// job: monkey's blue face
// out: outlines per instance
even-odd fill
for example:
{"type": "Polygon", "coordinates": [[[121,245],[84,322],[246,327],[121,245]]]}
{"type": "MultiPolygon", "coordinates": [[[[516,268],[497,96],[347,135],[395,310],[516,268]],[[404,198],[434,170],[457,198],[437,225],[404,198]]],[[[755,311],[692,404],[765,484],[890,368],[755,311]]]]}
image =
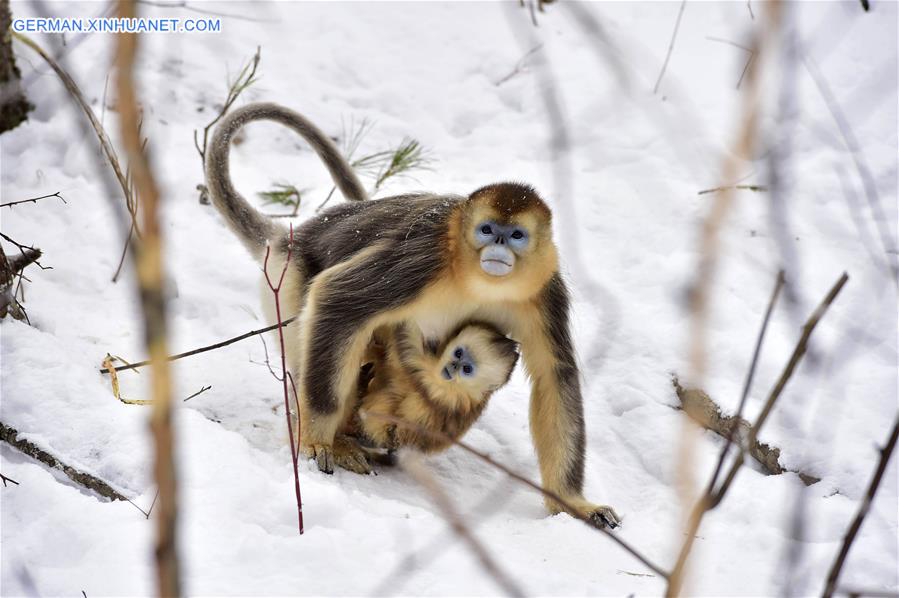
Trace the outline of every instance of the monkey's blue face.
{"type": "Polygon", "coordinates": [[[442,370],[442,376],[447,380],[451,380],[456,376],[460,376],[463,378],[470,378],[475,375],[476,367],[475,362],[467,348],[462,346],[458,346],[453,349],[452,357],[442,370]]]}
{"type": "Polygon", "coordinates": [[[520,254],[526,250],[530,241],[530,236],[527,230],[520,225],[512,224],[500,224],[490,220],[477,224],[474,232],[475,242],[480,251],[480,266],[488,274],[494,276],[504,276],[510,273],[515,265],[516,255],[520,254]]]}

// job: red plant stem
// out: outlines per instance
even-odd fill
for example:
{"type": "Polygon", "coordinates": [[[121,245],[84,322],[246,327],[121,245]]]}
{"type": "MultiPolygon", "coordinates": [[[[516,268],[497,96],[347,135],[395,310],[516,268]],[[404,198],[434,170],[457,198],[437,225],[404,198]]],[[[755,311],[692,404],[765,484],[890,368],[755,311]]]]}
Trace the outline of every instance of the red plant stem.
{"type": "MultiPolygon", "coordinates": [[[[282,377],[285,412],[289,435],[295,485],[295,492],[297,504],[299,533],[303,534],[304,530],[301,493],[298,470],[298,440],[294,435],[290,409],[288,386],[288,376],[286,366],[286,359],[284,338],[280,306],[280,291],[288,266],[291,256],[293,241],[293,230],[291,224],[286,259],[277,286],[273,285],[268,273],[268,263],[271,247],[267,246],[264,264],[264,272],[267,283],[274,295],[281,355],[282,377]]],[[[299,424],[299,411],[297,411],[298,422],[299,424]]]]}

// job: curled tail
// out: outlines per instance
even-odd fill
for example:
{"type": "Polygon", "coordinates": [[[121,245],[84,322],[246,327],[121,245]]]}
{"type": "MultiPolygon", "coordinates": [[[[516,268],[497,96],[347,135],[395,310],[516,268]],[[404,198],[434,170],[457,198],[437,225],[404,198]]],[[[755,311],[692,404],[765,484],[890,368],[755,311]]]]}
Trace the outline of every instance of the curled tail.
{"type": "Polygon", "coordinates": [[[206,153],[205,172],[207,185],[214,204],[226,219],[230,227],[253,255],[261,261],[267,242],[283,234],[284,229],[252,207],[242,195],[235,190],[230,176],[229,161],[230,141],[240,128],[250,122],[260,120],[270,120],[290,127],[302,136],[312,147],[324,162],[337,186],[346,199],[359,201],[367,199],[367,194],[354,172],[331,140],[305,117],[289,109],[273,103],[255,103],[237,109],[225,116],[216,128],[206,153]]]}

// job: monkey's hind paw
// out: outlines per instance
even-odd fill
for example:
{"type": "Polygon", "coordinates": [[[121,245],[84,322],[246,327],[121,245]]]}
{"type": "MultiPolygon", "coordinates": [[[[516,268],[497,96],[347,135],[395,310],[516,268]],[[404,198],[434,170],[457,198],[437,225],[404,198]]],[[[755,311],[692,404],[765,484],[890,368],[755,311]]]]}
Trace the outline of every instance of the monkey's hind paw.
{"type": "Polygon", "coordinates": [[[342,468],[360,474],[369,474],[373,472],[369,461],[368,454],[362,446],[354,439],[345,435],[338,435],[335,439],[333,447],[333,463],[342,468]]]}
{"type": "Polygon", "coordinates": [[[612,507],[603,505],[597,505],[592,511],[587,514],[588,521],[596,527],[603,528],[607,527],[611,529],[615,529],[621,525],[621,520],[612,507]]]}
{"type": "Polygon", "coordinates": [[[331,446],[320,444],[315,444],[304,447],[304,452],[309,459],[314,459],[319,470],[326,474],[333,474],[334,468],[334,461],[333,450],[331,446]]]}

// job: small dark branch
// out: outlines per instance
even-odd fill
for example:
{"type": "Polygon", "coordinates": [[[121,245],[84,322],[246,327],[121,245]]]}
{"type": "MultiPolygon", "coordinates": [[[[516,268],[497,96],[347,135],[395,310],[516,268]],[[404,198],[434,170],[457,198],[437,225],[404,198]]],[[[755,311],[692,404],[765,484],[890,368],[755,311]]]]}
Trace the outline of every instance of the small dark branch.
{"type": "Polygon", "coordinates": [[[727,44],[747,52],[748,57],[740,76],[736,85],[736,89],[739,90],[743,80],[750,66],[754,60],[756,54],[754,50],[732,41],[711,36],[706,36],[706,40],[727,44]]]}
{"type": "Polygon", "coordinates": [[[498,87],[519,74],[527,70],[527,64],[532,55],[533,55],[542,49],[543,45],[542,42],[530,50],[516,63],[511,72],[500,79],[494,82],[494,85],[498,87]]]}
{"type": "MultiPolygon", "coordinates": [[[[282,327],[287,325],[296,319],[295,316],[284,320],[279,324],[256,330],[210,345],[167,357],[167,361],[174,361],[186,357],[210,351],[227,346],[253,336],[262,334],[282,327]]],[[[149,360],[114,367],[114,371],[120,371],[140,368],[150,364],[149,360]]],[[[100,368],[97,370],[102,374],[108,374],[107,368],[100,368]]]]}
{"type": "Polygon", "coordinates": [[[747,0],[747,6],[751,19],[751,20],[755,20],[755,19],[751,4],[751,0],[747,0]]]}
{"type": "Polygon", "coordinates": [[[481,542],[477,539],[453,504],[449,497],[423,465],[419,459],[413,458],[407,458],[402,461],[403,467],[428,493],[443,516],[456,534],[468,547],[476,557],[484,572],[492,578],[498,586],[511,596],[524,597],[524,593],[514,581],[511,576],[502,570],[497,562],[481,542]]]}
{"type": "Polygon", "coordinates": [[[4,487],[7,487],[7,482],[17,485],[21,485],[16,481],[2,474],[0,474],[0,479],[2,479],[2,484],[3,482],[4,487]]]}
{"type": "Polygon", "coordinates": [[[134,222],[133,220],[121,253],[117,267],[111,280],[114,283],[116,283],[121,273],[127,254],[132,242],[134,231],[134,222]]]}
{"type": "Polygon", "coordinates": [[[844,594],[850,598],[899,598],[899,592],[895,592],[876,589],[852,588],[841,587],[835,591],[840,594],[844,594]]]}
{"type": "Polygon", "coordinates": [[[430,436],[459,447],[465,451],[504,473],[518,482],[530,488],[557,503],[575,518],[580,520],[591,528],[598,531],[606,536],[649,569],[664,578],[668,579],[668,573],[656,565],[625,541],[604,527],[599,527],[588,518],[576,515],[577,511],[570,503],[554,492],[543,487],[462,441],[436,430],[428,429],[406,420],[378,413],[369,412],[368,417],[379,419],[401,426],[415,430],[419,434],[430,436]]]}
{"type": "Polygon", "coordinates": [[[61,200],[64,204],[67,203],[64,198],[59,194],[62,192],[58,192],[51,194],[33,198],[5,203],[0,204],[0,208],[5,207],[12,207],[16,205],[27,203],[35,203],[40,200],[52,197],[56,197],[61,200]]]}
{"type": "Polygon", "coordinates": [[[860,0],[861,5],[863,9],[866,13],[870,11],[870,7],[869,0],[860,0]]]}
{"type": "MultiPolygon", "coordinates": [[[[194,145],[200,156],[202,165],[205,173],[205,158],[210,130],[220,121],[244,91],[257,81],[255,75],[260,60],[261,46],[257,46],[256,52],[242,68],[235,80],[230,84],[225,101],[217,116],[203,128],[202,147],[199,142],[197,130],[194,130],[194,145]]],[[[208,193],[207,188],[198,186],[201,193],[201,204],[204,194],[208,193]]]]}
{"type": "Polygon", "coordinates": [[[697,193],[699,195],[714,193],[726,190],[746,190],[756,192],[768,192],[768,187],[761,185],[736,185],[732,186],[725,186],[702,190],[697,193]]]}
{"type": "Polygon", "coordinates": [[[18,437],[18,431],[0,422],[0,440],[7,443],[23,453],[37,460],[54,469],[61,471],[71,480],[78,485],[94,492],[103,497],[113,500],[128,501],[126,497],[114,489],[102,480],[90,474],[82,472],[62,462],[51,454],[27,440],[18,437]]]}
{"type": "Polygon", "coordinates": [[[852,545],[866,517],[878,489],[899,436],[899,415],[898,413],[885,447],[880,450],[880,458],[866,493],[852,522],[846,533],[842,546],[829,572],[823,594],[823,598],[830,598],[834,593],[838,579],[852,545]]]}
{"type": "MultiPolygon", "coordinates": [[[[32,255],[32,252],[37,252],[37,257],[39,258],[41,254],[40,250],[32,246],[27,246],[19,243],[5,234],[0,233],[0,237],[10,243],[16,246],[22,256],[27,256],[32,255]]],[[[48,270],[53,268],[51,267],[46,267],[40,264],[36,257],[35,259],[30,259],[30,263],[33,263],[43,270],[48,270]]]]}
{"type": "Polygon", "coordinates": [[[657,93],[661,82],[667,68],[675,43],[682,16],[686,5],[686,0],[682,0],[679,10],[674,28],[665,59],[657,80],[653,89],[653,94],[657,93]]]}
{"type": "Polygon", "coordinates": [[[133,506],[143,514],[148,521],[159,495],[158,489],[151,504],[149,510],[145,511],[130,499],[127,501],[133,506]]]}
{"type": "Polygon", "coordinates": [[[538,23],[535,8],[534,6],[535,0],[527,0],[527,8],[528,8],[532,23],[534,27],[539,27],[538,23]]]}
{"type": "MultiPolygon", "coordinates": [[[[304,532],[301,491],[298,469],[299,445],[299,410],[297,410],[297,435],[294,434],[290,405],[288,382],[288,372],[286,366],[286,355],[283,326],[277,326],[281,353],[282,384],[285,410],[285,414],[290,441],[298,519],[298,529],[301,536],[304,532]]],[[[267,284],[274,297],[277,322],[281,323],[280,291],[292,256],[293,240],[293,227],[291,224],[288,241],[286,257],[276,286],[269,276],[268,268],[271,246],[267,245],[263,269],[267,284]]],[[[297,401],[299,400],[294,386],[294,395],[297,401]]],[[[291,386],[294,380],[290,378],[291,386]]]]}
{"type": "Polygon", "coordinates": [[[191,399],[211,389],[213,387],[210,385],[208,386],[203,386],[200,390],[196,392],[184,399],[183,398],[183,402],[186,402],[191,399]]]}

